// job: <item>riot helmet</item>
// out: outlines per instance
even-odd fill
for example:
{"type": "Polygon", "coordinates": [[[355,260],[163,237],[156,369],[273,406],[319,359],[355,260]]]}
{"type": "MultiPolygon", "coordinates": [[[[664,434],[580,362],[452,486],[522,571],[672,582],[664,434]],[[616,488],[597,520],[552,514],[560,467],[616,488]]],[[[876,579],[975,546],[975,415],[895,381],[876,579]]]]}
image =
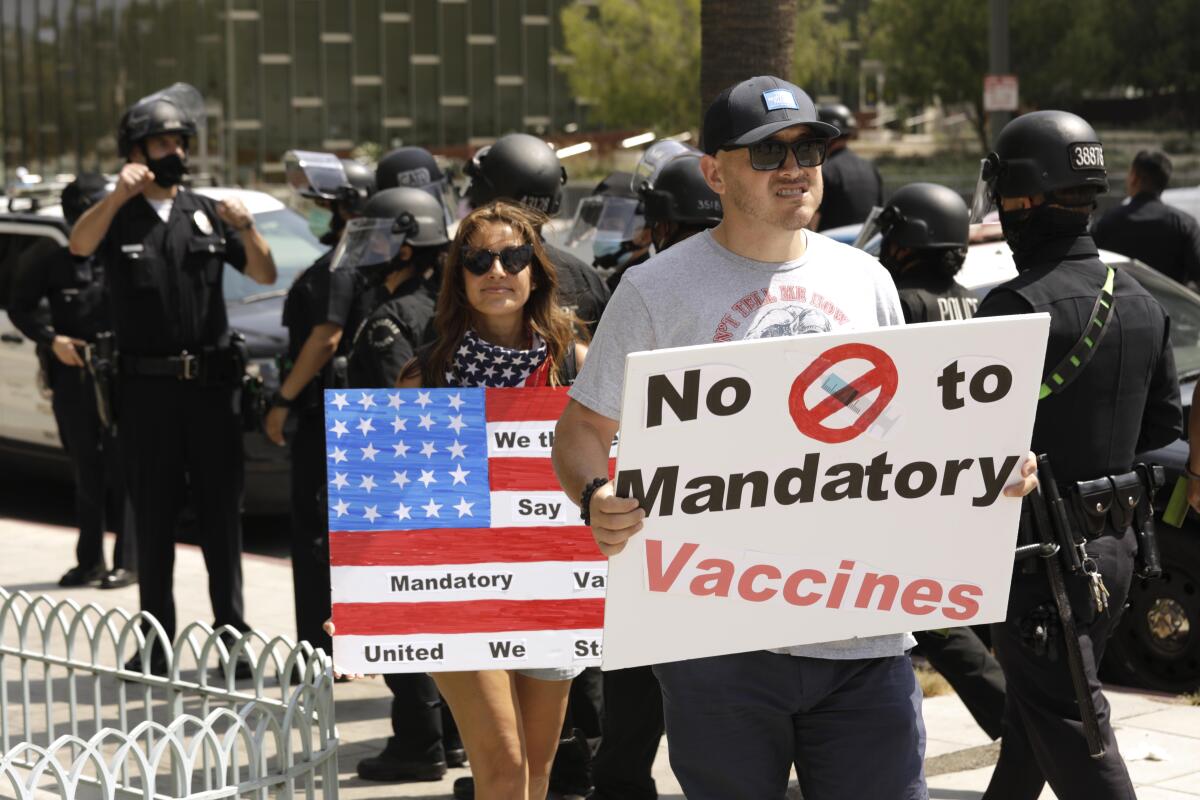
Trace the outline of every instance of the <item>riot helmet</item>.
{"type": "Polygon", "coordinates": [[[197,136],[204,125],[206,116],[203,95],[194,87],[185,83],[176,83],[169,87],[142,98],[132,105],[123,115],[118,126],[118,152],[121,157],[128,159],[134,147],[150,136],[166,134],[177,134],[183,137],[185,151],[190,145],[191,140],[197,136]]]}
{"type": "Polygon", "coordinates": [[[107,180],[102,174],[85,172],[80,174],[64,188],[61,194],[61,205],[63,216],[69,226],[73,226],[82,215],[92,206],[104,198],[109,193],[107,180]]]}
{"type": "Polygon", "coordinates": [[[397,187],[378,192],[365,203],[359,216],[347,222],[345,234],[338,245],[331,263],[331,269],[356,269],[372,275],[384,276],[402,265],[395,263],[404,244],[414,248],[444,248],[450,241],[440,203],[426,191],[410,187],[397,187]]]}
{"type": "Polygon", "coordinates": [[[572,228],[566,239],[566,246],[574,248],[590,244],[594,256],[593,265],[599,268],[614,268],[627,264],[639,250],[644,251],[649,247],[642,207],[638,196],[631,188],[632,174],[627,172],[613,172],[596,186],[591,195],[580,202],[572,228]]]}
{"type": "Polygon", "coordinates": [[[644,205],[647,224],[673,223],[703,228],[715,227],[722,220],[723,212],[720,196],[712,190],[705,180],[700,166],[700,156],[696,154],[682,154],[663,166],[653,180],[644,184],[640,192],[644,205]]]}
{"type": "Polygon", "coordinates": [[[981,222],[984,216],[998,207],[998,198],[1048,195],[1052,201],[1054,193],[1062,190],[1091,188],[1097,194],[1108,189],[1102,144],[1092,126],[1079,116],[1065,111],[1047,110],[1028,113],[1009,122],[999,133],[994,150],[982,160],[971,211],[971,222],[981,222]]]}
{"type": "Polygon", "coordinates": [[[458,200],[453,186],[431,153],[423,148],[414,146],[406,146],[391,151],[382,157],[376,166],[375,179],[378,190],[400,187],[409,187],[421,189],[435,197],[443,207],[448,226],[455,219],[458,200]]]}
{"type": "Polygon", "coordinates": [[[969,211],[965,202],[958,193],[947,187],[932,183],[913,183],[900,188],[889,199],[885,206],[873,208],[855,243],[855,247],[863,247],[877,235],[882,235],[884,250],[889,244],[913,250],[940,250],[966,248],[969,238],[969,211]]]}
{"type": "Polygon", "coordinates": [[[512,133],[499,138],[495,143],[481,148],[465,166],[464,171],[470,180],[466,193],[472,207],[477,208],[497,199],[513,200],[550,216],[556,214],[561,204],[563,188],[567,178],[566,171],[553,150],[541,139],[525,133],[512,133]]]}
{"type": "Polygon", "coordinates": [[[839,103],[821,105],[818,109],[818,119],[822,122],[832,125],[839,130],[839,138],[852,136],[857,133],[858,127],[855,115],[846,105],[839,103]]]}
{"type": "Polygon", "coordinates": [[[371,196],[375,194],[377,188],[375,172],[367,165],[352,159],[341,159],[347,183],[337,200],[340,207],[350,214],[356,214],[361,213],[362,209],[371,196]]]}

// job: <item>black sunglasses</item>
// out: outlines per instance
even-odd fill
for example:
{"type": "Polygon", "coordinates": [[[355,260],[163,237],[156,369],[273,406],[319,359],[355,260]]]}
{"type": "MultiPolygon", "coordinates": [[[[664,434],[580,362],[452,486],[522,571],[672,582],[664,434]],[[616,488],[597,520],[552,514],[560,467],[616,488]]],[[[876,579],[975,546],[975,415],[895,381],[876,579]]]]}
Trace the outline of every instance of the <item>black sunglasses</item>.
{"type": "Polygon", "coordinates": [[[820,166],[825,160],[828,140],[809,138],[788,142],[772,139],[767,139],[745,146],[749,152],[752,169],[763,171],[772,171],[780,168],[786,161],[789,152],[793,153],[800,167],[811,167],[820,166]]]}
{"type": "Polygon", "coordinates": [[[489,272],[495,259],[499,259],[504,271],[515,276],[529,266],[532,260],[533,250],[531,244],[507,247],[498,252],[483,248],[464,248],[462,252],[462,262],[464,267],[474,275],[483,276],[489,272]]]}

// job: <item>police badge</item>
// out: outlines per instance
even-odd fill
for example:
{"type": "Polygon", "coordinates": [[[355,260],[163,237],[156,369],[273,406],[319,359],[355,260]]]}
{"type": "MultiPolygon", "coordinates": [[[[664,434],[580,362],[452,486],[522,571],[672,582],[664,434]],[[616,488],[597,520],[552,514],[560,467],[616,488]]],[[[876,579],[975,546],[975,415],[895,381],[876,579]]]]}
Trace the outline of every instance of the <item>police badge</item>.
{"type": "Polygon", "coordinates": [[[210,219],[203,210],[195,210],[193,217],[193,221],[197,229],[204,235],[211,235],[214,229],[210,219]]]}

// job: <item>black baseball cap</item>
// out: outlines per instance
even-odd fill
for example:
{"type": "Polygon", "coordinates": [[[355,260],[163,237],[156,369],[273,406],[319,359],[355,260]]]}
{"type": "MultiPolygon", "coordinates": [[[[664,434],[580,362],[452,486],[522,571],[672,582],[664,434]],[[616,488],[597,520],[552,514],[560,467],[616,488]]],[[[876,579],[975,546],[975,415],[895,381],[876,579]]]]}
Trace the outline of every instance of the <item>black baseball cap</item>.
{"type": "Polygon", "coordinates": [[[708,108],[704,117],[702,137],[702,150],[711,156],[722,148],[746,146],[762,140],[783,129],[801,124],[806,125],[819,137],[832,139],[840,135],[839,128],[819,120],[815,105],[810,97],[797,86],[774,76],[757,76],[722,91],[708,108]]]}

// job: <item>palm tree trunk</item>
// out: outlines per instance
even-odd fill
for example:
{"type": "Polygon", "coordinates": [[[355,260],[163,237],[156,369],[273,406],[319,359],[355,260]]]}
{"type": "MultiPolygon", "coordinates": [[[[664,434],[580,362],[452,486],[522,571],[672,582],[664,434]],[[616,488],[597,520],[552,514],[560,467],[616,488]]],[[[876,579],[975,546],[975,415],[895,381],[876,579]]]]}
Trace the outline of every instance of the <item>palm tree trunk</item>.
{"type": "Polygon", "coordinates": [[[795,42],[796,0],[701,0],[701,108],[705,110],[720,91],[745,79],[759,75],[774,75],[786,79],[790,76],[795,42]]]}

